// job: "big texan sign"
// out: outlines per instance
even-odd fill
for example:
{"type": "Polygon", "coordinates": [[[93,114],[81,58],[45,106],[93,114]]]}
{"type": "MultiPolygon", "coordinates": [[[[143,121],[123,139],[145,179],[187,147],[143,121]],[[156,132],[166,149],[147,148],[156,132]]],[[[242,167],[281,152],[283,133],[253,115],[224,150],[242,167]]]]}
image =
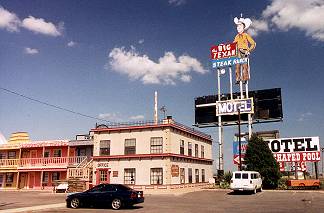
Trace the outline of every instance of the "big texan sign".
{"type": "Polygon", "coordinates": [[[275,158],[278,162],[311,162],[320,161],[321,157],[320,156],[320,150],[319,137],[297,137],[293,138],[287,138],[275,139],[267,141],[270,149],[272,151],[275,158]]]}

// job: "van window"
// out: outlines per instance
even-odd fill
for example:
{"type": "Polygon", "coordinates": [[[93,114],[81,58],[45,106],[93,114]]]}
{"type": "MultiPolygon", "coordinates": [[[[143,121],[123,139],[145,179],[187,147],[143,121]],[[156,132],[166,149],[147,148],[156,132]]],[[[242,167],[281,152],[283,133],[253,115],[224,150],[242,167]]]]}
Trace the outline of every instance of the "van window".
{"type": "Polygon", "coordinates": [[[252,173],[251,175],[251,179],[256,179],[256,174],[252,173]]]}
{"type": "Polygon", "coordinates": [[[241,173],[235,173],[235,179],[241,179],[241,173]]]}
{"type": "Polygon", "coordinates": [[[248,173],[242,173],[242,179],[248,179],[248,173]]]}

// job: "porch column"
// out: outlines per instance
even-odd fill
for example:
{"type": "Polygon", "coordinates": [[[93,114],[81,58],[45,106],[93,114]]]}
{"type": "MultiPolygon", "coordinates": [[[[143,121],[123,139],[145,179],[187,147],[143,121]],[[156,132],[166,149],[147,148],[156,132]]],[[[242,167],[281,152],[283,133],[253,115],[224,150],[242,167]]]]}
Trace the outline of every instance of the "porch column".
{"type": "Polygon", "coordinates": [[[16,189],[19,189],[19,178],[20,172],[18,170],[17,175],[17,180],[16,185],[16,189]]]}
{"type": "Polygon", "coordinates": [[[41,172],[40,185],[41,189],[43,189],[43,169],[41,172]]]}

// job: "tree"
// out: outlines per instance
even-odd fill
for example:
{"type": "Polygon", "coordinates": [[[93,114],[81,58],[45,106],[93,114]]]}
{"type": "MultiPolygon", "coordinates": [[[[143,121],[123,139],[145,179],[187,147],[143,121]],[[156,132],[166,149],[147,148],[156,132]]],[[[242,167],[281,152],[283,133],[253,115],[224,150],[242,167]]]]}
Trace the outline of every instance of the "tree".
{"type": "Polygon", "coordinates": [[[266,142],[261,138],[257,137],[256,135],[252,135],[251,139],[249,141],[244,159],[247,170],[252,171],[258,171],[264,179],[263,180],[263,188],[277,188],[279,179],[280,179],[281,175],[280,171],[279,166],[274,157],[266,142]]]}

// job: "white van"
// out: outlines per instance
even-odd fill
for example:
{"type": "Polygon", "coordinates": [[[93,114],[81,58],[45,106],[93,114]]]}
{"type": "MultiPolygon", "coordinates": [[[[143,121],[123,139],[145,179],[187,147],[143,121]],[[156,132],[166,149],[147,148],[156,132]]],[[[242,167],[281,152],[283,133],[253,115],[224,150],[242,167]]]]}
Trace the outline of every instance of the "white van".
{"type": "Polygon", "coordinates": [[[233,174],[230,185],[230,190],[231,188],[234,192],[237,191],[253,191],[254,195],[257,191],[262,191],[262,181],[261,177],[259,173],[255,171],[235,171],[237,172],[233,172],[233,174]]]}

